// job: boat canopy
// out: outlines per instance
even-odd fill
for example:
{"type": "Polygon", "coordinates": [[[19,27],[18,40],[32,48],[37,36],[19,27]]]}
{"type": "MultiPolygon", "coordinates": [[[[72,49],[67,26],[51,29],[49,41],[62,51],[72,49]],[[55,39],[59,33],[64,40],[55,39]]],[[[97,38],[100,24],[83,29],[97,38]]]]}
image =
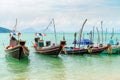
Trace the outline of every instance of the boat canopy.
{"type": "Polygon", "coordinates": [[[93,42],[89,39],[84,39],[80,40],[74,40],[73,44],[79,44],[86,45],[93,44],[93,42]]]}

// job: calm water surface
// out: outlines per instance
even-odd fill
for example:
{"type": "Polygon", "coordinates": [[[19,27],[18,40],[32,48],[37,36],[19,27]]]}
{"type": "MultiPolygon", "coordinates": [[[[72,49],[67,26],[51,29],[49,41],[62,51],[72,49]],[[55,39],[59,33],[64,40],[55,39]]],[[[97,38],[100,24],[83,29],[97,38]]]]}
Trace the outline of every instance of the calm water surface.
{"type": "MultiPolygon", "coordinates": [[[[86,55],[82,56],[68,55],[58,55],[60,56],[56,58],[43,55],[39,55],[34,53],[34,49],[32,47],[32,42],[30,41],[34,41],[34,34],[22,34],[22,36],[21,38],[26,40],[27,41],[26,45],[29,47],[30,51],[30,55],[28,59],[19,60],[11,58],[12,57],[5,56],[4,48],[4,44],[5,46],[8,44],[9,40],[9,34],[2,34],[1,32],[0,38],[1,36],[0,45],[1,45],[0,48],[0,80],[120,80],[120,69],[119,71],[120,65],[120,55],[114,55],[110,56],[104,55],[86,55]]],[[[69,46],[73,45],[71,44],[74,38],[73,35],[75,34],[65,34],[68,46],[69,46]]],[[[53,34],[48,34],[45,38],[44,36],[44,40],[50,40],[53,42],[55,41],[54,38],[53,34]]],[[[58,34],[57,36],[58,38],[58,43],[62,38],[62,34],[58,34]]],[[[117,36],[120,41],[119,37],[120,34],[115,34],[115,39],[117,36]]],[[[110,34],[109,36],[108,34],[108,40],[109,38],[110,34]]],[[[97,41],[97,39],[94,40],[97,41]]],[[[95,37],[97,37],[96,35],[95,37]]]]}

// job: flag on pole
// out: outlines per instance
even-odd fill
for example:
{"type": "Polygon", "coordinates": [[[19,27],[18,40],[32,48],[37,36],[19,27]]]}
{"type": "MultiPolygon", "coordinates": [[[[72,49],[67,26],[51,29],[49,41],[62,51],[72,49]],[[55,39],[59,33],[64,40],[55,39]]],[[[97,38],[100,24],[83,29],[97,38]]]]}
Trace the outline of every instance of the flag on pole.
{"type": "Polygon", "coordinates": [[[44,33],[35,33],[35,36],[39,37],[42,36],[46,36],[46,34],[44,33]]]}
{"type": "Polygon", "coordinates": [[[10,36],[20,36],[22,34],[19,32],[10,32],[10,36]]]}

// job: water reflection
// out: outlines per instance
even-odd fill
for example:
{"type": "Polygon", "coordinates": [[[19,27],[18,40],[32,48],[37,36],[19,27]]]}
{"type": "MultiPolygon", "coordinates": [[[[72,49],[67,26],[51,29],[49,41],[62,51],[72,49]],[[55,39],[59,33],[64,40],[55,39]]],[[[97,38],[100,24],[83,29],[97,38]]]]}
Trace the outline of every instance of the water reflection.
{"type": "Polygon", "coordinates": [[[12,77],[9,77],[9,80],[11,79],[14,80],[14,79],[17,80],[26,80],[27,79],[27,75],[29,70],[29,66],[30,60],[27,58],[22,59],[20,60],[16,59],[6,56],[6,59],[7,69],[11,76],[12,77]],[[14,76],[13,78],[12,76],[13,74],[14,76]]]}
{"type": "Polygon", "coordinates": [[[48,80],[46,79],[55,80],[66,80],[65,77],[65,67],[63,63],[63,60],[59,57],[52,57],[47,55],[43,55],[35,54],[35,56],[37,60],[38,63],[42,63],[38,65],[42,66],[37,69],[40,69],[40,73],[43,73],[38,76],[42,76],[37,78],[39,79],[41,79],[48,80]],[[45,68],[41,70],[40,68],[44,68],[43,67],[45,68]]]}

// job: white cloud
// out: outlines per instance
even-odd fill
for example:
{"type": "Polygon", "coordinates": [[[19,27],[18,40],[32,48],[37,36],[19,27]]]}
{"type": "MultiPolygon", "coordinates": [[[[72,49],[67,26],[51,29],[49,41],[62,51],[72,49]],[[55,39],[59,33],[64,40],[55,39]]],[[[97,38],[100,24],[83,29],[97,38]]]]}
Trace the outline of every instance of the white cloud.
{"type": "Polygon", "coordinates": [[[57,31],[70,32],[70,31],[72,32],[79,31],[79,30],[82,25],[83,21],[87,18],[88,20],[85,26],[85,31],[91,30],[93,26],[95,26],[99,27],[100,25],[100,21],[103,20],[104,22],[104,27],[111,26],[111,28],[114,26],[119,26],[120,23],[118,23],[120,20],[120,16],[119,18],[120,10],[119,12],[120,6],[112,6],[106,5],[108,3],[103,0],[56,0],[58,1],[52,0],[1,0],[0,5],[0,25],[5,27],[10,28],[15,24],[15,19],[18,18],[18,29],[22,30],[23,28],[27,28],[31,27],[35,29],[43,29],[48,25],[52,18],[54,17],[57,30],[57,31]]]}

